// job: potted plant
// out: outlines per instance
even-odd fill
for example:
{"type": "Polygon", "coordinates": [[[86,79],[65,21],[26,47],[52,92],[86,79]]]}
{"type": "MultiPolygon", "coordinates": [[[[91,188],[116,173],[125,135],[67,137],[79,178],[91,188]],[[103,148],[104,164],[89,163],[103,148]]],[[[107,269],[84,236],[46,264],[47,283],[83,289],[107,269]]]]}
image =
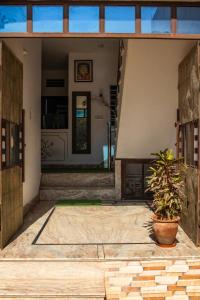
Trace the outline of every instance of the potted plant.
{"type": "Polygon", "coordinates": [[[175,159],[173,151],[169,149],[166,149],[157,153],[152,154],[155,158],[150,169],[151,175],[147,179],[147,191],[153,192],[153,204],[152,206],[154,211],[153,220],[153,230],[157,241],[160,246],[176,246],[176,236],[178,229],[178,224],[180,220],[180,216],[182,209],[182,204],[184,197],[183,189],[184,183],[184,176],[182,170],[183,163],[182,165],[179,160],[175,159]]]}

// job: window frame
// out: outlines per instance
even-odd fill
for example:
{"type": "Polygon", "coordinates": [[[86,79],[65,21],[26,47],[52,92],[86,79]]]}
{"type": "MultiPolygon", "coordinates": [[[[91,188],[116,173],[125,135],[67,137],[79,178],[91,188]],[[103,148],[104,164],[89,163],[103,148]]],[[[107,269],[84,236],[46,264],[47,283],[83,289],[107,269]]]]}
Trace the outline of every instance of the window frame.
{"type": "Polygon", "coordinates": [[[177,7],[200,7],[200,3],[188,2],[181,3],[179,2],[173,2],[173,3],[165,1],[159,3],[155,1],[151,2],[131,1],[126,0],[126,1],[111,0],[107,1],[82,1],[70,0],[72,1],[64,0],[60,0],[59,4],[57,0],[42,0],[41,1],[35,0],[23,0],[19,2],[19,0],[1,0],[1,5],[26,5],[28,14],[27,15],[27,32],[20,33],[16,32],[0,32],[0,38],[9,37],[31,37],[35,38],[40,37],[64,37],[62,38],[71,37],[79,37],[86,38],[90,37],[111,38],[125,38],[130,39],[134,38],[139,39],[153,39],[200,39],[200,34],[187,34],[177,33],[177,7]],[[69,32],[69,6],[73,5],[90,6],[99,6],[100,10],[100,16],[99,20],[100,24],[100,31],[97,33],[73,33],[69,32]],[[43,6],[63,6],[63,32],[55,33],[48,32],[46,33],[41,33],[33,32],[32,27],[32,5],[43,6]],[[135,6],[135,33],[105,33],[105,6],[135,6]],[[170,7],[171,11],[171,33],[141,33],[141,7],[150,7],[152,6],[160,7],[165,6],[170,7]]]}

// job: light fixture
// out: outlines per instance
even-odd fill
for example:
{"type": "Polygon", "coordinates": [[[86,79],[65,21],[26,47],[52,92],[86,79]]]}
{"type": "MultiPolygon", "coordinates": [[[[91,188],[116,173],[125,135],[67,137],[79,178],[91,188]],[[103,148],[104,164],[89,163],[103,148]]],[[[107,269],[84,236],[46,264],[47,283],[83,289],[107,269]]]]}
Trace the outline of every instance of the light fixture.
{"type": "Polygon", "coordinates": [[[28,51],[24,48],[23,47],[23,51],[22,51],[24,56],[26,56],[28,53],[28,51]]]}

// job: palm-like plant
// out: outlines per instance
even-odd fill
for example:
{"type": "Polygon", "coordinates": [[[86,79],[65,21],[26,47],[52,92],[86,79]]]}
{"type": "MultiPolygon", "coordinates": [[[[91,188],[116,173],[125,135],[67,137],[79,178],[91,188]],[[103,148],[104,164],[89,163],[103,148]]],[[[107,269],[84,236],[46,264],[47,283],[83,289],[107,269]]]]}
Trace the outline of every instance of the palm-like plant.
{"type": "Polygon", "coordinates": [[[151,154],[156,157],[153,162],[153,166],[149,168],[152,174],[147,179],[147,184],[148,186],[147,191],[152,191],[154,195],[153,206],[154,212],[158,219],[162,220],[169,219],[174,219],[179,216],[182,210],[182,204],[184,197],[183,189],[184,183],[184,176],[182,171],[184,166],[180,162],[180,160],[176,160],[174,157],[173,151],[169,149],[164,149],[166,150],[151,154]]]}

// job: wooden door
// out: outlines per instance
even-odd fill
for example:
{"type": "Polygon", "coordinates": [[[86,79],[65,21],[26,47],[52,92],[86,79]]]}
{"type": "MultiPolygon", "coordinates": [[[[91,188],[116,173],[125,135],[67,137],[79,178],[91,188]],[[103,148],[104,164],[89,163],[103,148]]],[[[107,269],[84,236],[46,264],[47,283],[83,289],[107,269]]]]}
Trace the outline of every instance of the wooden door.
{"type": "Polygon", "coordinates": [[[179,66],[179,78],[178,86],[179,90],[178,117],[178,155],[184,157],[184,161],[188,167],[186,172],[185,185],[185,191],[186,197],[183,206],[182,224],[183,228],[196,245],[200,243],[200,224],[199,201],[199,171],[200,167],[199,150],[199,110],[200,88],[200,77],[199,73],[200,59],[200,55],[199,42],[197,44],[182,61],[179,66]]]}
{"type": "Polygon", "coordinates": [[[1,133],[0,137],[1,141],[1,160],[0,183],[0,210],[1,216],[0,247],[3,248],[9,240],[22,224],[23,220],[23,202],[22,179],[22,124],[21,126],[22,116],[23,90],[23,65],[15,56],[5,43],[1,42],[0,45],[0,105],[1,127],[1,133]]]}

